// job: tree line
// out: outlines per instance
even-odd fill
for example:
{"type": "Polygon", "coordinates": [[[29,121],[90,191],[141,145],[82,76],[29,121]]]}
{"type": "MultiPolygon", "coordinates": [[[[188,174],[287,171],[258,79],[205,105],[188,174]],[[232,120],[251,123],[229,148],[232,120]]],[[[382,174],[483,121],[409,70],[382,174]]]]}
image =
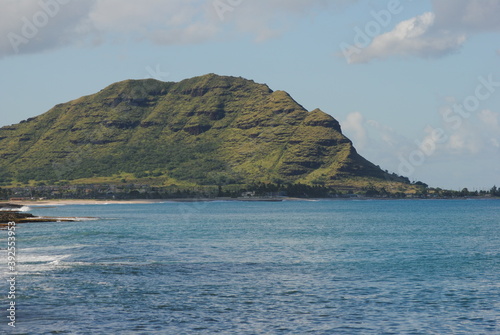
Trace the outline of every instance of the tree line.
{"type": "Polygon", "coordinates": [[[374,198],[447,198],[476,197],[500,197],[500,189],[495,186],[488,190],[470,191],[466,188],[459,191],[455,190],[446,190],[438,188],[419,187],[417,192],[409,194],[401,192],[391,192],[385,189],[370,186],[355,190],[338,190],[320,185],[309,185],[298,183],[264,183],[260,182],[244,186],[240,185],[229,185],[189,187],[170,186],[166,187],[153,187],[146,185],[126,185],[122,186],[110,185],[57,186],[0,188],[0,200],[6,200],[13,198],[80,199],[161,199],[188,198],[215,198],[222,197],[227,198],[250,197],[273,197],[324,198],[367,197],[374,198]]]}

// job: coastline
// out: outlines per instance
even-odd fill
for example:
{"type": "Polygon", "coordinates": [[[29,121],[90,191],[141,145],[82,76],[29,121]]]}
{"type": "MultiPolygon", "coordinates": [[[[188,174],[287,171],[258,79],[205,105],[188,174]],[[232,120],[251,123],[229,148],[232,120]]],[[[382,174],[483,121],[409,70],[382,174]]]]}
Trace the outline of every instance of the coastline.
{"type": "Polygon", "coordinates": [[[253,202],[271,202],[294,201],[307,201],[330,200],[334,201],[373,200],[457,200],[472,199],[476,200],[499,199],[498,197],[475,197],[453,198],[418,198],[404,199],[382,198],[367,197],[345,198],[306,198],[284,197],[263,197],[241,198],[230,198],[183,198],[161,199],[141,199],[119,200],[93,199],[67,199],[27,200],[5,201],[0,201],[0,208],[2,204],[10,204],[29,207],[50,206],[79,205],[99,205],[122,204],[148,204],[174,202],[184,203],[189,202],[213,202],[218,201],[253,202]]]}
{"type": "MultiPolygon", "coordinates": [[[[306,201],[311,199],[291,198],[260,198],[254,197],[256,198],[183,198],[161,199],[142,199],[120,200],[104,200],[96,199],[92,200],[88,199],[69,199],[59,200],[55,199],[41,200],[26,200],[6,201],[5,203],[30,207],[33,206],[53,206],[76,205],[98,205],[121,204],[149,204],[171,202],[203,202],[226,201],[256,201],[279,202],[285,200],[289,201],[304,200],[306,201]]],[[[0,201],[0,208],[2,204],[0,201]]]]}

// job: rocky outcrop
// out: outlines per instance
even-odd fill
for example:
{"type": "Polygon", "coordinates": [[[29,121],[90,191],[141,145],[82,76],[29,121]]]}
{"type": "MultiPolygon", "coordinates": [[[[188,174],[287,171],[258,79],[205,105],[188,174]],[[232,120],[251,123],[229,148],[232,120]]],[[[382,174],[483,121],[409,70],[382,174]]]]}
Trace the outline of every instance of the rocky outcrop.
{"type": "Polygon", "coordinates": [[[33,215],[29,213],[24,213],[12,211],[0,211],[0,227],[6,227],[9,222],[21,223],[36,222],[72,222],[79,220],[76,218],[69,218],[47,217],[38,217],[33,215]]]}
{"type": "Polygon", "coordinates": [[[22,205],[10,203],[0,203],[0,211],[4,211],[13,210],[13,211],[21,209],[24,206],[22,205]]]}
{"type": "Polygon", "coordinates": [[[29,219],[31,219],[35,218],[32,214],[9,211],[0,211],[0,224],[5,224],[9,222],[17,222],[15,223],[25,222],[29,219]]]}

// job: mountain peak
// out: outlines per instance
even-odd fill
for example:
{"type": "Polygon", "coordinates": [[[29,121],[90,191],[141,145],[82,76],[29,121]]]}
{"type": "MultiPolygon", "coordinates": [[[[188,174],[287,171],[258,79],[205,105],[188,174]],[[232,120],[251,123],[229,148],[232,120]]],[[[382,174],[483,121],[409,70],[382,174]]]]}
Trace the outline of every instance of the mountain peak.
{"type": "Polygon", "coordinates": [[[358,155],[350,140],[342,134],[339,122],[319,109],[309,112],[284,91],[273,91],[267,86],[244,78],[207,74],[177,82],[164,82],[152,79],[123,81],[115,83],[98,92],[55,107],[31,121],[0,129],[0,183],[38,181],[51,182],[65,180],[76,183],[91,180],[111,181],[121,180],[124,174],[130,179],[154,185],[197,185],[242,184],[277,181],[289,183],[321,184],[334,187],[353,186],[360,187],[375,183],[401,183],[358,155]]]}

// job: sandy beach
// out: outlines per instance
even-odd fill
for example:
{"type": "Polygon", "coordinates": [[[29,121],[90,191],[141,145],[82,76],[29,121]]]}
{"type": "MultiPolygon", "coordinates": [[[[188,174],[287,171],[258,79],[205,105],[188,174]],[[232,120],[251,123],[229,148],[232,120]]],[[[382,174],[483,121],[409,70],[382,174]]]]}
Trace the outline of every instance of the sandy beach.
{"type": "Polygon", "coordinates": [[[41,200],[27,200],[5,201],[5,203],[27,206],[51,206],[74,205],[96,205],[119,204],[144,204],[170,202],[194,202],[217,201],[268,201],[273,202],[287,200],[289,201],[294,200],[299,200],[306,201],[311,199],[304,199],[288,197],[271,198],[265,197],[259,197],[245,198],[241,197],[239,198],[184,198],[162,199],[143,199],[121,200],[104,200],[88,199],[65,199],[59,200],[55,199],[41,200]]]}

